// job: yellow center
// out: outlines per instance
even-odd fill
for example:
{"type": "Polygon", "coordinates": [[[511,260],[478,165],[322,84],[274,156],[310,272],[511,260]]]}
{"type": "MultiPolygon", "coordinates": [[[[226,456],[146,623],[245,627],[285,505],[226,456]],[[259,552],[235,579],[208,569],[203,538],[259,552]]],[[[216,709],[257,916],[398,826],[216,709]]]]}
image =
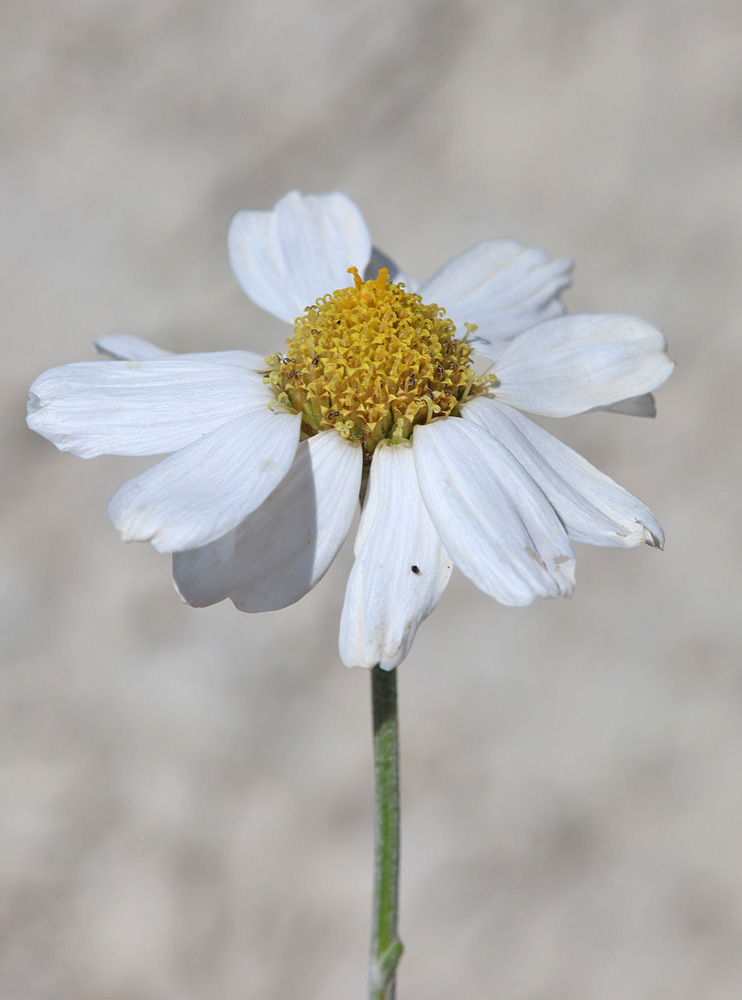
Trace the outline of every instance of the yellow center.
{"type": "Polygon", "coordinates": [[[469,345],[457,338],[454,324],[436,304],[425,305],[419,295],[407,292],[401,284],[390,283],[388,270],[383,268],[376,279],[363,282],[356,268],[350,268],[355,284],[323,297],[297,318],[286,355],[277,354],[265,360],[276,368],[265,377],[275,389],[279,400],[303,415],[303,431],[309,435],[332,427],[346,438],[359,441],[369,455],[381,439],[402,440],[411,436],[414,426],[441,417],[459,415],[458,406],[473,394],[484,392],[492,378],[476,376],[471,366],[469,345]]]}

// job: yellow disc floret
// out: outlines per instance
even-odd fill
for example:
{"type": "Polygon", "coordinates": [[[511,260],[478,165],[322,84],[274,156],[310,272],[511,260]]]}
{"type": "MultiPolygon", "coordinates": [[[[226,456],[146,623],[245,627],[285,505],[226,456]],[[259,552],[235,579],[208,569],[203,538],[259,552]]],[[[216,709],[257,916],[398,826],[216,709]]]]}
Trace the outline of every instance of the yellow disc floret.
{"type": "Polygon", "coordinates": [[[324,296],[297,318],[286,355],[277,354],[265,360],[276,368],[265,377],[274,387],[279,400],[303,415],[303,431],[309,435],[332,427],[345,437],[360,442],[369,455],[381,439],[402,440],[411,436],[414,426],[441,417],[458,415],[458,406],[473,394],[484,392],[492,378],[476,376],[471,366],[469,344],[457,338],[454,324],[436,304],[425,305],[420,296],[406,291],[403,285],[390,282],[387,268],[381,269],[377,278],[364,282],[353,267],[354,285],[324,296]]]}

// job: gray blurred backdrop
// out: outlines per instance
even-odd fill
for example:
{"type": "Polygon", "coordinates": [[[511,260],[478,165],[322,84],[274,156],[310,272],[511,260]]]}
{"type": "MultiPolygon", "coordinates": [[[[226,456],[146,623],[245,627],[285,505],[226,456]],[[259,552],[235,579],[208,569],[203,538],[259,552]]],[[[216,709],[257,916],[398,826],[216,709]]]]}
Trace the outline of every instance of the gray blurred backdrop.
{"type": "Polygon", "coordinates": [[[735,2],[368,2],[261,0],[3,0],[0,11],[3,357],[0,736],[0,996],[9,1000],[341,1000],[364,996],[372,851],[368,676],[340,665],[335,638],[352,549],[348,545],[316,592],[284,612],[251,617],[226,604],[198,612],[182,606],[169,583],[169,560],[143,545],[123,546],[105,518],[105,500],[146,461],[73,459],[24,429],[27,385],[48,366],[89,358],[91,341],[105,333],[134,333],[179,351],[228,348],[274,351],[289,331],[246,301],[228,269],[225,237],[230,216],[239,207],[269,208],[287,189],[345,191],[361,205],[377,243],[419,279],[479,238],[507,235],[578,261],[569,310],[627,312],[648,317],[666,332],[678,370],[659,396],[656,422],[597,413],[549,427],[652,506],[667,531],[666,551],[579,548],[575,597],[505,610],[458,574],[400,670],[403,754],[402,1000],[481,997],[523,1000],[736,1000],[742,993],[742,679],[739,654],[742,193],[742,8],[735,2]]]}

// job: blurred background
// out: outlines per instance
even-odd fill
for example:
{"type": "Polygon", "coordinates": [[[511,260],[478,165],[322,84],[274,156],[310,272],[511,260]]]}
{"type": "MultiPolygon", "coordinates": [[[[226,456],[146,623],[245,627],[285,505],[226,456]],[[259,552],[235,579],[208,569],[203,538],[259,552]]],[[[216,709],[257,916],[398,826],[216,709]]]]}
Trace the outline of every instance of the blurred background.
{"type": "Polygon", "coordinates": [[[578,261],[569,310],[638,313],[662,327],[679,367],[659,394],[657,421],[594,413],[549,427],[651,505],[667,531],[667,551],[578,548],[578,586],[573,599],[506,610],[457,574],[400,671],[404,803],[399,1000],[489,997],[523,1000],[734,1000],[742,994],[742,687],[739,602],[742,261],[742,7],[732,2],[556,2],[269,0],[5,0],[0,7],[0,173],[2,190],[2,539],[0,543],[0,996],[15,1000],[342,1000],[364,996],[371,887],[372,791],[368,675],[342,667],[335,646],[350,544],[314,593],[282,613],[245,617],[228,604],[197,612],[182,605],[170,586],[168,558],[143,545],[124,546],[105,518],[106,498],[148,462],[108,457],[88,463],[59,453],[23,425],[26,388],[43,369],[88,357],[101,334],[133,333],[175,350],[278,349],[289,330],[245,300],[226,263],[226,230],[237,207],[269,208],[286,190],[342,190],[359,202],[378,245],[420,280],[474,241],[504,235],[578,261]]]}

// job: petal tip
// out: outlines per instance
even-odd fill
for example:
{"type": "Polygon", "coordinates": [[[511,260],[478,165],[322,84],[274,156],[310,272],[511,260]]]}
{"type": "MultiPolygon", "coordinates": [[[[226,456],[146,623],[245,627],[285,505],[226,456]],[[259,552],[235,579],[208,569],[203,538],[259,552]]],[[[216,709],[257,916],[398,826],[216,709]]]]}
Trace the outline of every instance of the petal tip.
{"type": "Polygon", "coordinates": [[[183,604],[187,606],[192,606],[183,593],[179,588],[177,581],[173,575],[172,582],[173,588],[175,592],[183,604]]]}
{"type": "Polygon", "coordinates": [[[655,531],[644,525],[644,542],[650,547],[663,551],[665,543],[665,538],[664,533],[658,524],[655,531]]]}
{"type": "Polygon", "coordinates": [[[376,664],[369,664],[352,661],[353,662],[349,662],[341,657],[342,662],[347,669],[353,669],[357,668],[369,670],[373,669],[376,664]]]}

